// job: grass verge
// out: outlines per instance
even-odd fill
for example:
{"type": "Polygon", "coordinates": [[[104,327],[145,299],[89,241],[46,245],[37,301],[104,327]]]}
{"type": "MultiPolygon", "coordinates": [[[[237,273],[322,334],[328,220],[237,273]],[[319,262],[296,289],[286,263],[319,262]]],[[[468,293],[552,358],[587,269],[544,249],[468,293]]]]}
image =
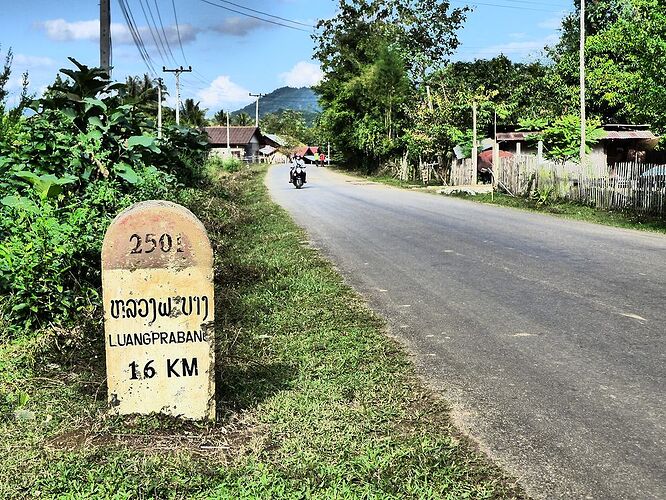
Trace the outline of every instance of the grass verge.
{"type": "Polygon", "coordinates": [[[263,182],[264,169],[256,168],[225,175],[207,189],[183,192],[181,202],[191,207],[207,226],[216,254],[217,379],[219,419],[214,423],[184,421],[157,415],[120,417],[106,413],[102,329],[99,315],[89,318],[75,331],[48,330],[0,346],[0,497],[182,498],[521,498],[525,494],[452,428],[446,405],[421,385],[402,349],[382,333],[383,325],[319,254],[303,245],[305,236],[282,210],[269,201],[263,182]]]}
{"type": "MultiPolygon", "coordinates": [[[[483,193],[472,196],[463,193],[448,195],[477,202],[521,209],[555,216],[568,219],[588,222],[615,227],[662,233],[666,233],[666,220],[662,217],[634,212],[605,210],[586,205],[564,201],[550,200],[540,205],[534,200],[522,197],[514,197],[504,194],[493,194],[483,193]]],[[[421,181],[402,181],[386,174],[374,175],[369,175],[362,172],[337,168],[340,173],[362,178],[369,181],[378,182],[395,187],[411,189],[424,187],[421,181]]]]}
{"type": "Polygon", "coordinates": [[[473,196],[459,194],[454,196],[488,204],[512,207],[556,216],[568,219],[588,222],[615,227],[655,232],[666,233],[666,219],[653,215],[619,211],[610,211],[570,202],[553,200],[543,204],[539,204],[533,200],[521,197],[513,197],[503,194],[496,194],[492,197],[488,194],[480,194],[473,196]]]}

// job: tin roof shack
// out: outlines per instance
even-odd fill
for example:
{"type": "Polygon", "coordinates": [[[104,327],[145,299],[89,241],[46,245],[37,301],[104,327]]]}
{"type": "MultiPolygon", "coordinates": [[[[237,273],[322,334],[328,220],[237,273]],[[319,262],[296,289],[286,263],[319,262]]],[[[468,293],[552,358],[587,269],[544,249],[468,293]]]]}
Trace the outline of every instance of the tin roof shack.
{"type": "Polygon", "coordinates": [[[649,129],[649,125],[608,124],[603,127],[605,132],[605,136],[595,148],[603,147],[603,151],[608,165],[627,162],[662,163],[664,159],[662,153],[655,152],[654,149],[659,139],[649,129]]]}
{"type": "Polygon", "coordinates": [[[518,154],[528,154],[537,155],[538,149],[534,140],[528,140],[528,136],[535,134],[537,132],[531,131],[507,131],[503,132],[497,132],[496,137],[500,150],[518,154]]]}
{"type": "MultiPolygon", "coordinates": [[[[626,162],[639,162],[662,163],[665,159],[663,153],[653,151],[659,139],[649,129],[649,125],[607,124],[603,126],[605,134],[593,148],[590,155],[593,160],[609,165],[626,162]]],[[[518,154],[537,154],[538,147],[534,140],[530,140],[528,136],[535,135],[535,131],[510,131],[496,133],[500,150],[507,151],[518,154]]]]}
{"type": "MultiPolygon", "coordinates": [[[[231,150],[231,155],[241,159],[251,157],[256,157],[261,147],[268,143],[261,133],[259,127],[249,126],[229,126],[229,146],[231,150]]],[[[223,156],[227,155],[227,126],[210,126],[203,129],[208,136],[212,154],[223,156]]]]}

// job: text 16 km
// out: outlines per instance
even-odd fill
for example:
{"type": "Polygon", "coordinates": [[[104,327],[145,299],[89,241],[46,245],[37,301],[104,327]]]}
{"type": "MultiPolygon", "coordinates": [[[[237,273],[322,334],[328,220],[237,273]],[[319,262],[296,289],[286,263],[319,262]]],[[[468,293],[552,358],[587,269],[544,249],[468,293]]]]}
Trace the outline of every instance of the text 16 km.
{"type": "MultiPolygon", "coordinates": [[[[165,367],[168,378],[179,377],[197,376],[199,375],[197,358],[188,359],[184,358],[178,358],[174,359],[167,359],[165,367]]],[[[146,379],[151,379],[158,374],[158,370],[153,366],[154,360],[150,360],[141,367],[135,360],[128,365],[131,371],[131,380],[146,379]]]]}
{"type": "Polygon", "coordinates": [[[142,253],[149,254],[157,250],[166,253],[173,251],[184,253],[181,234],[176,236],[174,246],[174,239],[171,234],[165,233],[159,236],[151,233],[147,233],[144,238],[135,233],[130,236],[129,240],[134,246],[130,253],[133,254],[140,254],[142,253]]]}

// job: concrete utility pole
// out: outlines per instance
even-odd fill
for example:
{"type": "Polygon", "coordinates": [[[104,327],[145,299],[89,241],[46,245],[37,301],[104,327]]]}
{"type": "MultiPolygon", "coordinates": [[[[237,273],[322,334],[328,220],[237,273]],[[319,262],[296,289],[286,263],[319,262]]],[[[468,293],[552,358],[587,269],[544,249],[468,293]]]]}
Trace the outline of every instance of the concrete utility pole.
{"type": "Polygon", "coordinates": [[[158,86],[158,139],[162,139],[162,78],[157,78],[158,86]]]}
{"type": "Polygon", "coordinates": [[[584,51],[585,47],[585,0],[581,0],[580,15],[580,52],[579,56],[580,60],[580,106],[581,128],[580,161],[581,166],[583,166],[586,152],[585,148],[586,140],[586,124],[585,89],[585,55],[584,51]]]}
{"type": "Polygon", "coordinates": [[[472,178],[472,185],[476,184],[477,175],[478,159],[477,136],[477,104],[474,100],[472,109],[473,111],[473,133],[472,156],[472,171],[473,169],[472,178]]]}
{"type": "Polygon", "coordinates": [[[255,127],[259,127],[259,99],[267,94],[258,93],[260,94],[255,94],[249,93],[249,96],[258,98],[256,100],[255,125],[255,127]]]}
{"type": "Polygon", "coordinates": [[[226,132],[227,136],[227,156],[231,158],[230,138],[230,114],[228,111],[226,116],[227,120],[226,132]]]}
{"type": "Polygon", "coordinates": [[[110,0],[100,0],[100,67],[105,70],[108,76],[111,77],[111,43],[110,20],[110,0]]]}
{"type": "Polygon", "coordinates": [[[184,69],[182,65],[181,67],[174,69],[167,69],[163,65],[163,72],[168,72],[175,73],[176,81],[176,124],[179,125],[180,123],[179,119],[180,115],[179,111],[180,109],[180,73],[185,72],[192,72],[192,68],[190,65],[188,69],[184,69]]]}

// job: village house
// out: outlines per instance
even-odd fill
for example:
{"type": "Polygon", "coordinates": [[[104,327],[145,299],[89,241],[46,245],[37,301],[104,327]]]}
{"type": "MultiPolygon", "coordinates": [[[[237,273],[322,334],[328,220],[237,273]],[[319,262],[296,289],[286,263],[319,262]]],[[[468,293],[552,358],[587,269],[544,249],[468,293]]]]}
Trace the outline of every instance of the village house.
{"type": "MultiPolygon", "coordinates": [[[[617,163],[634,162],[663,163],[663,153],[653,151],[659,139],[650,131],[648,125],[605,124],[603,128],[605,135],[592,148],[590,158],[599,163],[604,163],[610,166],[617,163]]],[[[518,154],[539,155],[538,143],[528,137],[536,133],[533,131],[513,131],[498,132],[496,136],[500,150],[518,154]]]]}
{"type": "Polygon", "coordinates": [[[295,149],[292,155],[297,155],[303,158],[305,163],[308,164],[316,163],[319,159],[320,151],[320,147],[316,146],[303,146],[295,149]]]}
{"type": "Polygon", "coordinates": [[[211,146],[211,153],[220,156],[226,156],[229,154],[240,159],[252,159],[257,158],[262,147],[266,146],[277,147],[277,144],[263,135],[258,127],[250,126],[211,126],[202,128],[208,136],[208,140],[211,146]]]}

